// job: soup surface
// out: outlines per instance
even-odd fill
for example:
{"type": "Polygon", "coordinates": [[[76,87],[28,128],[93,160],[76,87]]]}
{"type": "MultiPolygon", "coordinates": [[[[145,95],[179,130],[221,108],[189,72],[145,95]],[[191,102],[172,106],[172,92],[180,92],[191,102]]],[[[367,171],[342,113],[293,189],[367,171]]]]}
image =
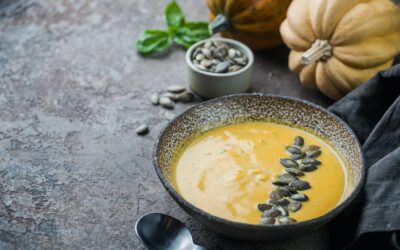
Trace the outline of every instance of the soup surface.
{"type": "Polygon", "coordinates": [[[230,220],[247,223],[256,224],[260,223],[261,213],[257,208],[257,204],[267,202],[270,192],[277,188],[271,183],[279,175],[285,173],[284,168],[280,163],[280,159],[289,157],[289,153],[285,150],[286,146],[293,144],[293,139],[297,136],[303,137],[306,145],[318,145],[322,153],[317,159],[323,163],[317,169],[298,178],[310,183],[311,189],[300,192],[308,196],[309,200],[302,203],[302,208],[296,212],[290,212],[290,216],[298,221],[302,221],[321,216],[335,207],[340,200],[345,188],[344,163],[334,149],[320,138],[304,130],[280,124],[263,122],[248,122],[224,126],[209,131],[192,140],[177,154],[173,164],[173,175],[175,188],[183,197],[195,206],[212,214],[230,220]]]}

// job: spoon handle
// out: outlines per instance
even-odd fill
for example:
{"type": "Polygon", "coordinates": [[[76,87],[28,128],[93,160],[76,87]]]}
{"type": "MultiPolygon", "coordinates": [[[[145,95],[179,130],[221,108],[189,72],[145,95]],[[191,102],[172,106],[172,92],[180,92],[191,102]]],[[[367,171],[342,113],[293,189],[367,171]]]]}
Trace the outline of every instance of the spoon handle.
{"type": "Polygon", "coordinates": [[[194,246],[193,250],[208,250],[206,248],[201,246],[195,245],[194,246]]]}

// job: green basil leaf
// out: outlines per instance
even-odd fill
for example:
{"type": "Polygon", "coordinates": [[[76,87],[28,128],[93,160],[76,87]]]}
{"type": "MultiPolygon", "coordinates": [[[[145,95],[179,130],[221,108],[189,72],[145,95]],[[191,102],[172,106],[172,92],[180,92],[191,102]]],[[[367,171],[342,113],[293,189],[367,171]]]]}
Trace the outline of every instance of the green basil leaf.
{"type": "Polygon", "coordinates": [[[182,37],[177,36],[175,37],[174,38],[174,42],[180,45],[186,49],[188,49],[193,43],[194,42],[188,41],[184,38],[182,37]]]}
{"type": "Polygon", "coordinates": [[[171,46],[172,40],[168,33],[168,32],[160,30],[146,30],[145,32],[141,33],[136,43],[136,47],[139,53],[143,54],[144,55],[148,55],[157,52],[161,52],[171,46]]]}
{"type": "Polygon", "coordinates": [[[183,26],[179,27],[177,31],[175,36],[174,41],[180,45],[186,48],[190,47],[193,44],[199,41],[209,37],[210,35],[208,28],[208,23],[204,22],[188,22],[183,26]]]}
{"type": "Polygon", "coordinates": [[[179,5],[173,0],[170,3],[165,9],[165,16],[168,27],[178,27],[184,24],[185,22],[185,18],[183,13],[179,5]]]}

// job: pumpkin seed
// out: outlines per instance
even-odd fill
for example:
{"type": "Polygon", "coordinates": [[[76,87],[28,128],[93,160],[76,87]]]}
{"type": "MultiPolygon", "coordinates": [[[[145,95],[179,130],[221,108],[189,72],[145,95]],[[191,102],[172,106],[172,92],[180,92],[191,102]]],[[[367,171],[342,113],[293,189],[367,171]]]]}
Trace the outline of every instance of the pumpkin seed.
{"type": "Polygon", "coordinates": [[[279,186],[285,186],[288,184],[285,182],[280,181],[282,180],[275,180],[271,182],[273,183],[272,184],[279,186]]]}
{"type": "Polygon", "coordinates": [[[167,97],[171,99],[172,100],[174,100],[176,97],[178,95],[170,92],[165,92],[167,93],[163,93],[160,95],[160,99],[162,97],[167,97]]]}
{"type": "Polygon", "coordinates": [[[168,92],[173,93],[180,93],[186,90],[187,89],[183,86],[179,85],[172,85],[168,87],[167,90],[168,92]]]}
{"type": "Polygon", "coordinates": [[[279,198],[281,199],[273,200],[272,199],[268,202],[274,205],[286,206],[290,204],[289,200],[288,200],[284,198],[279,198]]]}
{"type": "Polygon", "coordinates": [[[230,72],[234,72],[239,70],[242,69],[242,66],[236,65],[231,65],[230,67],[229,65],[228,71],[230,72]]]}
{"type": "Polygon", "coordinates": [[[287,197],[291,196],[291,192],[287,187],[281,186],[276,188],[276,192],[278,192],[281,196],[286,197],[287,197]]]}
{"type": "Polygon", "coordinates": [[[296,212],[301,209],[301,205],[302,206],[301,202],[298,201],[294,201],[290,203],[287,207],[287,209],[291,212],[296,212]]]}
{"type": "Polygon", "coordinates": [[[237,54],[235,49],[231,48],[228,50],[228,55],[230,58],[234,58],[237,54]]]}
{"type": "Polygon", "coordinates": [[[320,147],[315,145],[308,145],[304,147],[303,150],[306,151],[315,151],[320,149],[320,147]]]}
{"type": "Polygon", "coordinates": [[[315,159],[311,158],[307,158],[303,159],[301,163],[303,164],[307,164],[320,165],[321,163],[321,162],[315,159]]]}
{"type": "Polygon", "coordinates": [[[286,186],[290,191],[292,194],[297,194],[298,193],[297,190],[292,187],[288,186],[286,186]]]}
{"type": "Polygon", "coordinates": [[[284,167],[289,168],[295,168],[299,166],[297,162],[293,160],[288,158],[283,158],[285,159],[280,159],[280,162],[284,167]]]}
{"type": "Polygon", "coordinates": [[[287,149],[286,150],[291,153],[294,154],[300,154],[303,152],[297,147],[293,146],[289,146],[285,148],[287,149]]]}
{"type": "Polygon", "coordinates": [[[201,70],[206,71],[207,71],[207,68],[200,64],[195,64],[195,66],[201,70]]]}
{"type": "Polygon", "coordinates": [[[209,57],[211,56],[211,51],[209,49],[205,48],[203,48],[202,50],[201,48],[201,52],[204,56],[209,57]]]}
{"type": "Polygon", "coordinates": [[[228,54],[228,50],[224,47],[219,47],[221,48],[217,48],[214,52],[214,56],[218,58],[222,59],[228,54]]]}
{"type": "Polygon", "coordinates": [[[301,171],[295,168],[285,168],[285,170],[286,172],[295,176],[304,176],[305,174],[301,171]]]}
{"type": "Polygon", "coordinates": [[[317,167],[315,165],[311,164],[301,164],[300,166],[300,170],[304,172],[311,172],[317,169],[317,167]]]}
{"type": "Polygon", "coordinates": [[[159,100],[159,104],[163,107],[165,108],[172,109],[175,107],[175,102],[171,100],[172,99],[166,96],[161,96],[159,100]]]}
{"type": "Polygon", "coordinates": [[[197,54],[195,57],[196,60],[200,61],[204,59],[204,55],[202,54],[197,54]]]}
{"type": "Polygon", "coordinates": [[[304,145],[304,139],[300,136],[296,136],[294,140],[294,145],[301,147],[304,145]]]}
{"type": "Polygon", "coordinates": [[[205,42],[203,47],[206,48],[210,48],[212,45],[212,41],[208,41],[206,42],[205,42]]]}
{"type": "Polygon", "coordinates": [[[288,211],[282,206],[276,206],[275,208],[279,211],[282,216],[287,216],[288,215],[288,211]]]}
{"type": "Polygon", "coordinates": [[[200,64],[203,66],[207,68],[211,66],[212,65],[212,61],[207,59],[202,59],[204,60],[201,60],[200,64]]]}
{"type": "Polygon", "coordinates": [[[176,116],[176,114],[175,113],[170,111],[166,111],[164,114],[164,116],[168,121],[169,119],[169,121],[174,119],[176,116]]]}
{"type": "Polygon", "coordinates": [[[290,196],[291,199],[297,201],[306,201],[308,200],[308,196],[304,194],[292,194],[294,195],[290,196]]]}
{"type": "Polygon", "coordinates": [[[298,154],[292,154],[291,157],[292,160],[298,160],[302,159],[307,155],[305,153],[302,153],[298,154]]]}
{"type": "Polygon", "coordinates": [[[150,102],[154,105],[158,105],[159,103],[159,95],[157,93],[153,93],[155,94],[150,95],[149,100],[150,98],[150,102]]]}
{"type": "Polygon", "coordinates": [[[236,63],[243,66],[247,64],[247,60],[243,57],[238,57],[240,58],[234,58],[235,63],[236,63]]]}
{"type": "Polygon", "coordinates": [[[279,194],[280,193],[276,191],[272,191],[269,196],[271,200],[277,200],[281,198],[283,197],[279,194]]]}
{"type": "Polygon", "coordinates": [[[296,181],[292,181],[289,185],[289,187],[291,187],[295,189],[296,190],[307,190],[311,188],[310,184],[308,182],[300,180],[294,180],[296,181]]]}
{"type": "Polygon", "coordinates": [[[265,203],[261,203],[257,205],[258,210],[262,212],[265,212],[263,211],[268,210],[272,208],[272,205],[270,204],[265,203]]]}
{"type": "Polygon", "coordinates": [[[145,124],[141,124],[140,126],[136,128],[135,132],[139,135],[144,135],[148,133],[149,131],[149,129],[147,125],[145,124]]]}
{"type": "Polygon", "coordinates": [[[271,225],[275,224],[275,218],[271,217],[265,217],[267,218],[263,218],[260,220],[260,224],[265,225],[271,225]]]}
{"type": "Polygon", "coordinates": [[[319,150],[315,150],[317,151],[310,151],[306,152],[306,157],[310,158],[314,158],[319,156],[321,153],[321,151],[319,150]]]}
{"type": "Polygon", "coordinates": [[[265,210],[262,214],[262,216],[263,218],[270,217],[274,218],[280,215],[280,211],[276,210],[278,209],[272,208],[268,210],[265,210]]]}
{"type": "Polygon", "coordinates": [[[288,173],[284,173],[286,174],[283,174],[278,177],[280,181],[285,183],[288,184],[293,181],[298,179],[297,177],[288,173]]]}
{"type": "Polygon", "coordinates": [[[278,218],[278,222],[281,224],[292,224],[297,222],[296,220],[290,217],[286,216],[279,216],[278,218]]]}
{"type": "Polygon", "coordinates": [[[191,92],[186,91],[181,93],[177,95],[176,95],[175,99],[177,102],[181,102],[185,103],[190,102],[193,100],[194,96],[191,92]]]}
{"type": "Polygon", "coordinates": [[[215,72],[216,73],[224,73],[228,71],[230,65],[229,62],[223,61],[225,62],[222,62],[216,65],[215,72]]]}

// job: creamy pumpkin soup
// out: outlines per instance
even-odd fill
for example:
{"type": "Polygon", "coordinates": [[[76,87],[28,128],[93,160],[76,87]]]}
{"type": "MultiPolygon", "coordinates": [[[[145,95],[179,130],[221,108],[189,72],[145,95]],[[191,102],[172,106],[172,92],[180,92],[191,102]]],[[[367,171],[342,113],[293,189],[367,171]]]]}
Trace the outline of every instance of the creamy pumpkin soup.
{"type": "Polygon", "coordinates": [[[173,181],[176,189],[183,197],[195,206],[212,214],[230,220],[254,224],[286,224],[310,219],[321,216],[335,207],[340,200],[345,188],[344,163],[332,147],[320,138],[304,130],[276,123],[258,122],[249,122],[224,126],[209,131],[199,136],[186,144],[173,162],[174,166],[173,181]]]}

